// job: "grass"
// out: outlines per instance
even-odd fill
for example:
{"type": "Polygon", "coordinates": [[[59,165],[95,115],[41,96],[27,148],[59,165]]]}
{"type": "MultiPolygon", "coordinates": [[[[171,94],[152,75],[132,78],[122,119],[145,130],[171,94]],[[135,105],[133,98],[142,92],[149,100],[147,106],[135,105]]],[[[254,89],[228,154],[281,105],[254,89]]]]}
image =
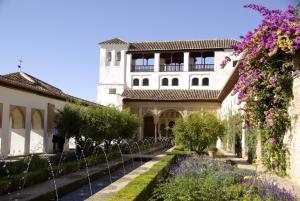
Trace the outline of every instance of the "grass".
{"type": "Polygon", "coordinates": [[[184,151],[180,148],[175,148],[172,152],[165,156],[157,163],[150,168],[150,170],[142,174],[134,179],[127,185],[122,189],[112,196],[113,197],[108,198],[108,201],[143,201],[149,199],[152,193],[155,186],[159,180],[164,179],[167,173],[166,169],[167,169],[173,160],[175,159],[176,155],[189,155],[192,153],[190,152],[184,151]]]}

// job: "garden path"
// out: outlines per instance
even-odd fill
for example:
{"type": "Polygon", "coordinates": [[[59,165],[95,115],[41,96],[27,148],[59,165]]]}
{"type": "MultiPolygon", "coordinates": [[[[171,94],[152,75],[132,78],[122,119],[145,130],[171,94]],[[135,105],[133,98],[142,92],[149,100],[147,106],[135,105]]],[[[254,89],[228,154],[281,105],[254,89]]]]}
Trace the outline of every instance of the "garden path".
{"type": "MultiPolygon", "coordinates": [[[[299,200],[300,201],[300,186],[296,185],[295,182],[293,182],[291,178],[287,177],[280,177],[276,175],[271,174],[267,172],[266,172],[261,175],[261,176],[267,180],[267,181],[274,182],[281,188],[284,188],[289,191],[296,195],[298,201],[299,200]]],[[[231,160],[235,162],[236,162],[237,166],[242,169],[257,170],[255,166],[248,163],[246,158],[239,158],[232,153],[226,152],[227,151],[222,151],[223,157],[219,159],[222,160],[231,160]]]]}

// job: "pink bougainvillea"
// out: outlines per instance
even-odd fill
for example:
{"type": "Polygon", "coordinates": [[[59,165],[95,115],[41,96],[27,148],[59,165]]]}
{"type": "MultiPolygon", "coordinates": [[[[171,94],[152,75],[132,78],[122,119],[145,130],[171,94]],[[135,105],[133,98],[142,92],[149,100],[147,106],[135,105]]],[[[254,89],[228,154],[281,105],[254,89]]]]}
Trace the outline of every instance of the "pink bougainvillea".
{"type": "MultiPolygon", "coordinates": [[[[239,79],[232,93],[238,93],[238,103],[244,102],[243,115],[245,121],[244,128],[250,128],[254,126],[264,131],[263,139],[266,141],[265,152],[265,163],[272,170],[272,161],[278,161],[278,169],[283,174],[285,169],[283,137],[289,126],[290,122],[288,112],[289,103],[292,96],[292,82],[295,70],[291,62],[294,54],[300,49],[300,26],[296,8],[290,5],[287,10],[270,10],[263,6],[252,4],[244,6],[262,13],[263,19],[257,28],[243,36],[240,37],[241,40],[239,44],[233,47],[235,56],[241,56],[241,60],[238,67],[239,73],[239,79]],[[276,141],[272,140],[272,143],[267,143],[272,136],[276,141]]],[[[231,60],[226,57],[221,64],[222,69],[231,60]]]]}

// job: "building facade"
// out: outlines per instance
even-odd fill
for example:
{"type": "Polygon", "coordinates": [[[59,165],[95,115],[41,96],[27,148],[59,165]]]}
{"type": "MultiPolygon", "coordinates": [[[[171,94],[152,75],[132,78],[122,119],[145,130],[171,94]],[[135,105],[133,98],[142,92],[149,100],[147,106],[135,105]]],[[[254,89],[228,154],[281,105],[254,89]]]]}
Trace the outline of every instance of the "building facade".
{"type": "MultiPolygon", "coordinates": [[[[35,153],[53,153],[53,146],[52,139],[55,126],[55,117],[59,110],[63,109],[66,102],[71,102],[76,100],[80,100],[86,104],[93,104],[93,103],[68,95],[59,89],[34,77],[23,72],[18,72],[0,76],[0,160],[3,156],[5,158],[9,156],[17,156],[35,153]]],[[[69,143],[65,143],[65,149],[69,149],[69,143]]]]}
{"type": "Polygon", "coordinates": [[[233,54],[231,46],[237,44],[238,40],[230,39],[196,40],[178,41],[127,42],[118,38],[114,38],[100,43],[100,73],[99,78],[97,102],[103,105],[113,105],[121,109],[128,107],[140,117],[140,127],[138,135],[140,138],[151,137],[160,137],[169,135],[176,119],[183,117],[194,111],[202,109],[214,113],[220,118],[222,114],[222,102],[225,97],[223,90],[226,84],[234,71],[234,66],[238,59],[233,54]],[[221,69],[220,64],[226,56],[231,58],[227,68],[221,69]]]}

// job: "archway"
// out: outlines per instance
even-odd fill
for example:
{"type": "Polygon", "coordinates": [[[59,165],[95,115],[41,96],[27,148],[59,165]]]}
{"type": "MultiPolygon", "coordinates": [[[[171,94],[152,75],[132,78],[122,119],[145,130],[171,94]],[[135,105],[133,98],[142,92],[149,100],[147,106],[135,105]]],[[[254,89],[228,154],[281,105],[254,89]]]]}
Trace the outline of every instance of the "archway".
{"type": "Polygon", "coordinates": [[[32,109],[32,113],[31,122],[32,123],[30,137],[30,153],[40,153],[44,151],[43,149],[44,147],[44,123],[43,118],[42,111],[36,109],[32,109]]]}
{"type": "Polygon", "coordinates": [[[11,106],[10,115],[10,131],[11,141],[10,155],[24,155],[25,151],[25,108],[20,107],[16,106],[11,106]]]}
{"type": "Polygon", "coordinates": [[[158,128],[159,133],[159,137],[169,137],[173,136],[172,128],[174,127],[175,123],[178,118],[182,118],[182,116],[177,110],[173,109],[169,109],[160,113],[159,118],[159,130],[158,128]]]}
{"type": "Polygon", "coordinates": [[[149,114],[146,114],[144,117],[144,138],[150,137],[154,138],[155,136],[155,128],[154,119],[153,115],[149,114]]]}

